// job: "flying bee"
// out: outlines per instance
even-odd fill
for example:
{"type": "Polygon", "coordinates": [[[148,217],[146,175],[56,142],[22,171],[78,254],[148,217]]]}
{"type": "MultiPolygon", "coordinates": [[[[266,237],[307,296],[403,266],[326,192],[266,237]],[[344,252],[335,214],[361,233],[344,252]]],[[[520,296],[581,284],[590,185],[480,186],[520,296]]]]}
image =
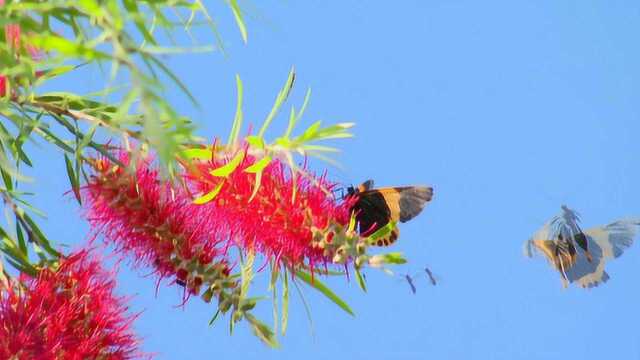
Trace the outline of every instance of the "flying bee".
{"type": "MultiPolygon", "coordinates": [[[[347,189],[348,196],[356,196],[356,201],[350,211],[355,214],[359,229],[361,235],[373,233],[391,222],[406,222],[412,219],[420,213],[433,196],[433,188],[424,186],[413,186],[395,187],[373,188],[373,180],[368,180],[357,187],[351,187],[347,189]]],[[[388,236],[377,241],[375,245],[380,246],[388,246],[394,243],[399,237],[399,229],[395,226],[388,236]]]]}

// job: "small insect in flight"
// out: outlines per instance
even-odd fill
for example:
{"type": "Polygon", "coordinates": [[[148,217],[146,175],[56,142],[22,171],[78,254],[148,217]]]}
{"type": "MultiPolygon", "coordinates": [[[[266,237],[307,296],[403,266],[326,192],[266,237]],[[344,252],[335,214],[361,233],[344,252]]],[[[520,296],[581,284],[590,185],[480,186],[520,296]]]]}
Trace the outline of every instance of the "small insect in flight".
{"type": "MultiPolygon", "coordinates": [[[[417,290],[416,285],[415,287],[415,282],[422,273],[423,272],[421,272],[412,276],[408,274],[404,274],[404,278],[407,282],[413,294],[416,294],[417,290]]],[[[424,270],[429,281],[433,286],[436,286],[437,284],[436,278],[432,272],[428,267],[424,267],[426,268],[424,270]]]]}
{"type": "MultiPolygon", "coordinates": [[[[433,188],[424,186],[413,186],[395,187],[373,188],[374,180],[368,180],[357,187],[351,187],[347,189],[348,196],[354,196],[358,198],[350,210],[355,214],[360,234],[370,234],[385,226],[390,222],[406,222],[412,219],[420,213],[433,196],[433,188]]],[[[396,226],[387,237],[377,240],[376,246],[388,246],[394,243],[399,237],[399,230],[396,226]]]]}

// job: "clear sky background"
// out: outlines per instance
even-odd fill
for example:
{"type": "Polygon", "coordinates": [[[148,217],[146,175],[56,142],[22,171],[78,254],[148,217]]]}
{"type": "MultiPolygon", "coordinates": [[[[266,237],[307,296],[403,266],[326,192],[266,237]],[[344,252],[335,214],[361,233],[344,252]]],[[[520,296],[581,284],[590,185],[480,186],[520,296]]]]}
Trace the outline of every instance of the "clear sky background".
{"type": "MultiPolygon", "coordinates": [[[[640,359],[640,292],[638,285],[640,249],[637,245],[607,267],[612,278],[605,286],[589,291],[577,288],[562,289],[558,274],[542,258],[526,259],[521,244],[565,203],[582,214],[584,228],[606,224],[622,217],[639,216],[640,98],[640,4],[636,1],[571,1],[567,0],[497,1],[422,0],[418,1],[294,1],[246,2],[250,43],[244,47],[229,10],[220,1],[208,2],[227,45],[225,57],[220,52],[171,58],[170,64],[203,105],[196,110],[177,90],[166,93],[178,109],[198,121],[200,136],[227,138],[235,108],[235,72],[245,83],[245,118],[254,124],[263,121],[292,64],[299,74],[291,103],[299,107],[307,87],[313,91],[305,125],[322,118],[328,122],[356,121],[355,138],[337,144],[345,151],[339,157],[343,171],[315,160],[313,169],[329,168],[331,178],[348,186],[373,177],[378,185],[431,184],[436,197],[420,217],[402,226],[400,240],[392,249],[405,253],[411,263],[397,272],[419,272],[427,264],[441,281],[433,288],[423,277],[416,282],[418,293],[413,296],[405,282],[377,271],[367,271],[369,293],[362,293],[355,282],[331,281],[333,287],[358,314],[354,319],[308,288],[305,292],[312,309],[313,334],[300,300],[292,293],[289,330],[278,351],[266,348],[242,325],[229,337],[226,319],[210,329],[207,324],[216,309],[196,299],[180,309],[181,291],[163,285],[155,295],[155,279],[143,276],[149,272],[123,269],[119,275],[121,293],[133,292],[132,311],[144,311],[135,325],[147,351],[157,353],[157,359],[504,359],[640,359]]],[[[73,244],[85,239],[88,226],[75,215],[80,213],[73,199],[62,195],[70,187],[64,174],[64,160],[43,148],[35,161],[47,171],[36,174],[36,188],[45,194],[35,202],[50,213],[44,227],[54,239],[73,244]]],[[[99,75],[78,77],[69,90],[86,92],[103,86],[99,75]]],[[[271,320],[271,308],[265,304],[257,312],[264,320],[271,320]]],[[[212,34],[204,29],[196,34],[203,41],[212,34]]],[[[276,124],[281,132],[286,124],[284,116],[276,124]]]]}

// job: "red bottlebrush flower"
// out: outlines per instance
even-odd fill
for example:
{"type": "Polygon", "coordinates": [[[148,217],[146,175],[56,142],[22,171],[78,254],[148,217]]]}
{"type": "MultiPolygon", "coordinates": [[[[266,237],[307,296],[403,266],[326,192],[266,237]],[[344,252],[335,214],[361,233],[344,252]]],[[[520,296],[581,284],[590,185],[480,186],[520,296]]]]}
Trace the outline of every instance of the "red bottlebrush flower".
{"type": "Polygon", "coordinates": [[[333,254],[329,254],[320,247],[314,245],[314,236],[323,232],[332,224],[348,225],[353,198],[339,201],[330,192],[337,185],[326,180],[325,176],[317,177],[309,175],[292,177],[289,168],[279,160],[274,160],[262,170],[258,191],[253,195],[256,182],[256,174],[246,170],[260,160],[250,155],[245,155],[238,168],[226,177],[216,177],[210,172],[227,164],[227,159],[217,157],[210,161],[198,164],[197,171],[190,174],[188,180],[194,191],[204,195],[221,186],[220,191],[213,200],[203,205],[210,217],[223,220],[217,230],[219,238],[227,237],[246,250],[253,249],[278,262],[283,261],[287,266],[296,267],[304,264],[312,268],[318,263],[326,264],[332,262],[333,254]]]}
{"type": "Polygon", "coordinates": [[[4,97],[6,94],[8,85],[6,76],[0,75],[0,97],[4,97]]]}
{"type": "Polygon", "coordinates": [[[115,282],[113,274],[104,270],[98,261],[86,251],[81,251],[60,260],[59,266],[56,270],[44,268],[36,278],[21,276],[21,283],[0,292],[0,359],[130,359],[140,357],[138,342],[131,329],[134,316],[126,315],[127,308],[124,299],[114,294],[115,282]]]}
{"type": "MultiPolygon", "coordinates": [[[[88,218],[95,232],[104,236],[108,242],[114,245],[119,253],[133,256],[138,264],[154,267],[161,278],[175,278],[180,285],[186,286],[190,293],[198,294],[203,281],[208,284],[216,281],[226,268],[224,261],[220,262],[221,248],[221,240],[210,231],[224,225],[220,220],[207,215],[204,209],[193,205],[189,196],[182,190],[173,188],[167,183],[161,182],[157,170],[152,169],[150,159],[137,160],[135,174],[104,159],[96,161],[95,172],[85,189],[88,200],[88,218]]],[[[125,154],[119,158],[125,164],[129,164],[129,159],[125,154]]]]}

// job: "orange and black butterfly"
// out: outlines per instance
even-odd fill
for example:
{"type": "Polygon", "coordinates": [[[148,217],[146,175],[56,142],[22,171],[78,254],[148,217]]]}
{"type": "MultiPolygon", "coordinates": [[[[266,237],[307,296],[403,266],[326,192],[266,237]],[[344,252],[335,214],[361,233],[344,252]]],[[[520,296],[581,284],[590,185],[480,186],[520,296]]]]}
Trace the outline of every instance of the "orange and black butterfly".
{"type": "MultiPolygon", "coordinates": [[[[432,199],[433,191],[432,187],[418,186],[390,187],[373,189],[373,180],[369,180],[355,188],[350,186],[347,190],[349,196],[355,196],[356,200],[351,210],[355,215],[358,225],[360,234],[370,234],[385,226],[390,222],[407,222],[419,214],[428,202],[432,199]]],[[[376,246],[386,246],[390,245],[396,241],[399,235],[399,231],[396,226],[387,237],[378,240],[376,246]]]]}

